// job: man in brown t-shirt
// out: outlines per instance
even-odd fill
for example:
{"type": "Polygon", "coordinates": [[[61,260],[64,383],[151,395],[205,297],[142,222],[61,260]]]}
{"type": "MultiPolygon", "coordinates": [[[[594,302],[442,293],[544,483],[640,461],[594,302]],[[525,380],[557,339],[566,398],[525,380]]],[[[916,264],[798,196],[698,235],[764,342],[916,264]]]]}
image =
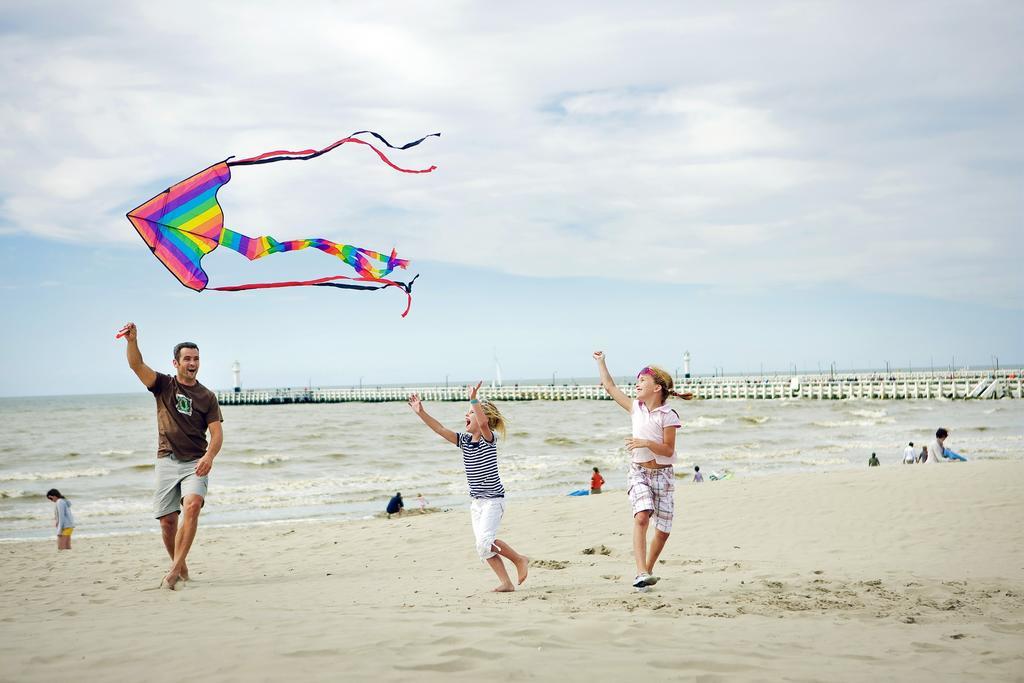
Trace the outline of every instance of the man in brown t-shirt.
{"type": "Polygon", "coordinates": [[[196,380],[199,364],[199,349],[194,343],[186,342],[175,345],[173,364],[177,374],[169,375],[156,372],[144,363],[137,341],[137,328],[133,322],[125,326],[128,365],[156,398],[159,437],[156,468],[157,488],[154,500],[154,515],[160,522],[164,545],[172,559],[171,569],[160,585],[173,590],[178,581],[189,579],[186,558],[196,534],[200,511],[207,495],[208,476],[214,460],[222,445],[222,415],[215,395],[196,380]],[[210,435],[209,443],[205,438],[208,430],[210,435]]]}

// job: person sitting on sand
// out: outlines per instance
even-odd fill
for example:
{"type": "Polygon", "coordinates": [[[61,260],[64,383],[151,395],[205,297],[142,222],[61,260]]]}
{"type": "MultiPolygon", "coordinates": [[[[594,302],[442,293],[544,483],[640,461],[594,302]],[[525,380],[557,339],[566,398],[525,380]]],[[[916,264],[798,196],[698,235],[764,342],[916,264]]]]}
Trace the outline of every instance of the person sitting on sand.
{"type": "Polygon", "coordinates": [[[55,525],[57,529],[57,550],[71,549],[71,537],[75,524],[74,517],[70,509],[71,503],[56,489],[50,489],[46,495],[47,499],[55,503],[55,525]]]}
{"type": "Polygon", "coordinates": [[[400,492],[396,492],[395,496],[390,499],[386,507],[386,510],[389,520],[392,514],[396,514],[400,517],[404,507],[404,503],[400,492]]]}
{"type": "Polygon", "coordinates": [[[929,447],[929,462],[939,462],[958,461],[963,462],[967,459],[945,446],[945,441],[950,433],[944,428],[939,428],[936,432],[936,439],[929,447]]]}
{"type": "Polygon", "coordinates": [[[604,485],[605,481],[603,477],[599,472],[599,468],[595,466],[593,469],[593,473],[591,478],[590,493],[593,494],[598,494],[602,493],[602,486],[604,485]]]}
{"type": "Polygon", "coordinates": [[[880,465],[880,463],[874,451],[869,459],[868,466],[871,467],[876,467],[880,465]]]}
{"type": "Polygon", "coordinates": [[[465,416],[465,432],[456,433],[446,428],[426,412],[418,395],[410,394],[408,403],[416,415],[435,433],[460,448],[471,497],[471,516],[478,554],[482,561],[486,562],[501,581],[495,592],[510,592],[515,590],[502,558],[508,559],[515,567],[519,586],[527,579],[530,558],[519,553],[503,540],[496,538],[505,507],[505,490],[501,481],[497,465],[497,430],[504,439],[506,432],[505,419],[493,403],[476,399],[482,381],[470,389],[470,409],[465,416]]]}

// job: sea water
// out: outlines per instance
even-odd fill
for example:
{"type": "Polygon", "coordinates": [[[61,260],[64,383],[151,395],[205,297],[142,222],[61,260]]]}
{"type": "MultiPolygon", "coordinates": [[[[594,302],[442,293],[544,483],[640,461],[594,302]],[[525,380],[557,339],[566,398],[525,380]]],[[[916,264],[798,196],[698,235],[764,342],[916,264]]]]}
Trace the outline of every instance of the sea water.
{"type": "MultiPolygon", "coordinates": [[[[213,468],[202,525],[235,525],[288,520],[361,518],[381,513],[389,497],[401,491],[408,509],[417,509],[416,496],[422,493],[432,509],[465,506],[469,499],[459,451],[429,430],[404,403],[223,406],[225,442],[213,468]]],[[[872,400],[821,401],[807,400],[739,400],[671,401],[684,422],[677,439],[679,485],[689,484],[694,464],[706,473],[732,471],[734,479],[782,472],[863,468],[874,451],[884,466],[900,466],[903,450],[911,440],[919,451],[941,425],[952,432],[947,445],[972,460],[1024,459],[1024,401],[872,400]]],[[[157,434],[154,398],[142,390],[137,394],[0,399],[0,539],[39,538],[53,535],[53,505],[43,497],[49,488],[57,488],[72,501],[79,536],[157,530],[151,507],[157,434]]],[[[607,495],[622,495],[629,455],[623,443],[630,434],[629,415],[612,401],[509,402],[499,405],[508,420],[508,438],[499,444],[499,467],[510,500],[557,495],[588,487],[593,466],[599,467],[606,480],[607,495]]],[[[462,430],[468,403],[425,403],[427,410],[450,429],[462,430]]]]}

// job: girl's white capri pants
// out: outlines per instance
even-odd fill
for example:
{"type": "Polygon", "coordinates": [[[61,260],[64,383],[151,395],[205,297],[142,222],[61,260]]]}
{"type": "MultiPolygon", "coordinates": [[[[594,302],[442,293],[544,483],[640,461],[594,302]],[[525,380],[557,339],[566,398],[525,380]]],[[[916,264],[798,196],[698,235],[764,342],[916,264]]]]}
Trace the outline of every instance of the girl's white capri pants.
{"type": "Polygon", "coordinates": [[[474,498],[471,503],[471,516],[477,551],[480,558],[485,561],[495,555],[493,544],[496,537],[505,508],[505,498],[498,498],[484,499],[474,498]]]}

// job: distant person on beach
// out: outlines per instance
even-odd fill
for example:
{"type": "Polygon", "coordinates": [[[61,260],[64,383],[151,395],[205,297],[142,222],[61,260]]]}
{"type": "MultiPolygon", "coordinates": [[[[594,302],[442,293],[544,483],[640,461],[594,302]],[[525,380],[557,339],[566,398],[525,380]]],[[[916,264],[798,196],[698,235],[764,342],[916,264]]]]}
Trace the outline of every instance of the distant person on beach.
{"type": "Polygon", "coordinates": [[[598,494],[602,493],[602,486],[604,485],[605,481],[603,477],[600,473],[599,468],[595,466],[593,469],[593,473],[591,478],[590,493],[593,494],[598,494]]]}
{"type": "Polygon", "coordinates": [[[56,489],[50,489],[46,495],[47,499],[55,504],[55,524],[57,532],[57,546],[58,550],[71,549],[71,538],[75,524],[74,517],[70,509],[71,503],[56,489]]]}
{"type": "Polygon", "coordinates": [[[917,457],[917,463],[926,463],[928,459],[928,449],[927,445],[922,445],[921,450],[917,457]]]}
{"type": "Polygon", "coordinates": [[[386,507],[386,510],[389,520],[392,514],[396,514],[400,517],[404,507],[404,503],[400,492],[396,492],[395,496],[390,499],[386,507]]]}
{"type": "Polygon", "coordinates": [[[615,401],[632,416],[632,437],[626,440],[626,446],[633,456],[626,484],[633,515],[633,548],[637,574],[631,584],[640,592],[660,581],[652,572],[671,532],[674,510],[674,475],[676,431],[682,425],[678,413],[665,404],[670,395],[689,400],[693,395],[675,393],[671,376],[661,368],[647,366],[638,373],[636,381],[636,400],[631,400],[617,386],[607,368],[604,353],[598,350],[593,356],[598,365],[602,386],[615,401]],[[649,547],[647,540],[649,523],[652,516],[656,518],[654,535],[649,547]]]}
{"type": "Polygon", "coordinates": [[[163,578],[161,587],[174,590],[179,581],[188,581],[189,575],[186,559],[196,535],[200,513],[208,492],[208,475],[223,443],[222,417],[216,395],[196,380],[200,364],[198,346],[191,342],[182,342],[174,346],[172,364],[176,371],[175,375],[159,374],[145,364],[137,340],[137,326],[129,322],[124,328],[129,366],[155,398],[159,436],[155,471],[157,484],[154,500],[154,514],[160,523],[163,542],[172,562],[170,570],[163,578]]]}
{"type": "Polygon", "coordinates": [[[465,416],[465,432],[452,432],[426,412],[417,394],[410,395],[408,402],[413,411],[431,430],[460,449],[471,496],[471,517],[477,551],[481,560],[487,563],[501,582],[494,592],[509,592],[515,590],[502,558],[509,560],[517,571],[517,582],[520,586],[527,578],[530,558],[515,551],[508,543],[496,537],[505,509],[505,491],[500,478],[497,463],[497,431],[504,438],[506,434],[506,421],[494,403],[478,400],[477,395],[482,381],[469,390],[470,409],[465,416]]]}
{"type": "Polygon", "coordinates": [[[703,483],[704,479],[699,466],[694,466],[694,474],[693,483],[703,483]]]}
{"type": "Polygon", "coordinates": [[[945,428],[939,428],[936,432],[936,440],[928,446],[929,455],[928,462],[966,461],[966,458],[945,447],[945,441],[948,437],[949,433],[945,428]]]}
{"type": "Polygon", "coordinates": [[[948,431],[944,428],[939,428],[936,432],[936,438],[928,447],[928,464],[946,462],[945,453],[944,442],[948,435],[948,431]]]}
{"type": "Polygon", "coordinates": [[[870,457],[868,463],[868,467],[875,467],[881,465],[875,453],[873,452],[870,457]]]}
{"type": "Polygon", "coordinates": [[[916,460],[917,454],[913,442],[909,442],[908,448],[907,446],[904,451],[903,464],[914,464],[916,460]]]}
{"type": "Polygon", "coordinates": [[[425,513],[427,508],[428,502],[424,497],[422,493],[418,493],[417,500],[421,513],[425,513]]]}

